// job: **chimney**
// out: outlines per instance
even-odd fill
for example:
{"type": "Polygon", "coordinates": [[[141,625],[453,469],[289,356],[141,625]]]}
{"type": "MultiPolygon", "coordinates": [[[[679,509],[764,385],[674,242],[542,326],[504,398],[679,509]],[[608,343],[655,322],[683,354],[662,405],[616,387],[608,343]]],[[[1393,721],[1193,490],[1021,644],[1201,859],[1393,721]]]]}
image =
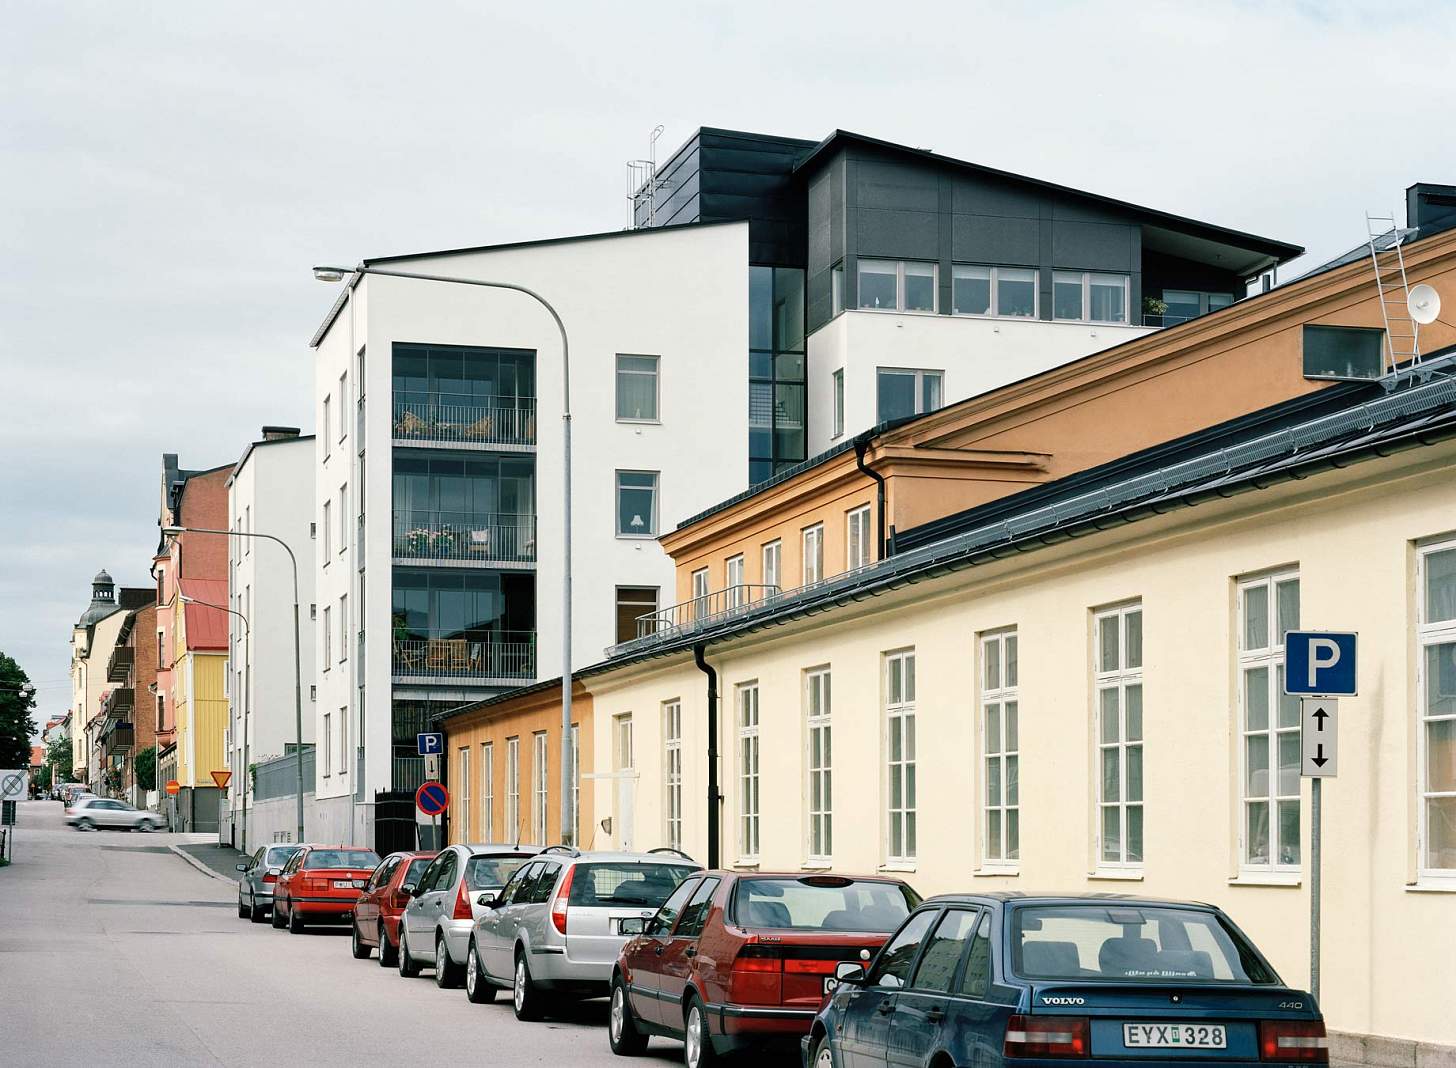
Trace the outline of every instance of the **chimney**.
{"type": "Polygon", "coordinates": [[[263,441],[272,441],[294,439],[300,437],[300,429],[296,427],[276,426],[263,426],[261,429],[263,441]]]}
{"type": "Polygon", "coordinates": [[[1456,185],[1428,183],[1416,183],[1406,190],[1407,227],[1420,229],[1424,236],[1456,227],[1456,185]]]}

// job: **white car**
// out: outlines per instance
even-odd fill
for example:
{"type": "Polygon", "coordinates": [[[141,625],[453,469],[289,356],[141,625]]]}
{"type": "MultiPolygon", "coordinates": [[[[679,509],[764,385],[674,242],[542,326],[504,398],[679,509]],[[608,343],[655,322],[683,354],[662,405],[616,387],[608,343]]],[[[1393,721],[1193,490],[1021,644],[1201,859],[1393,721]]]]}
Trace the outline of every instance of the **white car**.
{"type": "Polygon", "coordinates": [[[140,831],[153,831],[163,827],[163,819],[159,814],[144,810],[140,810],[125,802],[115,799],[86,796],[79,799],[66,809],[66,823],[82,831],[104,828],[130,829],[140,831]]]}

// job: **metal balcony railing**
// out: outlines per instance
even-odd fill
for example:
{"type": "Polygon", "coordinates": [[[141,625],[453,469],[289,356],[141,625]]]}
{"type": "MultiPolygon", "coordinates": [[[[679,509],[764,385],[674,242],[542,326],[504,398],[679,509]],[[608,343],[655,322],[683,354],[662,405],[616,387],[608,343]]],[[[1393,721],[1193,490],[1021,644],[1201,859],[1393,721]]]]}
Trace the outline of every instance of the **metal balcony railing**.
{"type": "Polygon", "coordinates": [[[643,638],[695,625],[702,626],[711,625],[746,610],[750,607],[779,597],[782,592],[780,586],[740,584],[711,592],[656,612],[636,617],[636,637],[643,638]]]}
{"type": "Polygon", "coordinates": [[[423,757],[396,749],[391,756],[391,789],[396,792],[412,793],[425,783],[425,762],[423,757]]]}
{"type": "Polygon", "coordinates": [[[398,510],[393,513],[393,557],[401,559],[420,560],[533,562],[536,558],[536,521],[534,515],[420,510],[398,510]]]}
{"type": "Polygon", "coordinates": [[[488,445],[530,445],[536,442],[536,398],[513,397],[477,398],[459,394],[396,391],[394,395],[392,431],[394,440],[466,443],[488,445]]]}
{"type": "Polygon", "coordinates": [[[414,638],[396,638],[393,644],[393,676],[401,678],[446,677],[464,679],[489,679],[532,680],[535,676],[536,634],[531,631],[494,631],[448,637],[414,638]]]}

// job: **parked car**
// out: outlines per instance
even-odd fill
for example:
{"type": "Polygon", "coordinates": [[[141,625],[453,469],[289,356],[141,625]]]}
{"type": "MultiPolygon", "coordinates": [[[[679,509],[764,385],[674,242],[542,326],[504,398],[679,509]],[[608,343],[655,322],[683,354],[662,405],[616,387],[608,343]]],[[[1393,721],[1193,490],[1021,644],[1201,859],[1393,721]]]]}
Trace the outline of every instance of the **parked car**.
{"type": "Polygon", "coordinates": [[[297,844],[276,844],[258,847],[246,863],[236,865],[236,870],[242,873],[238,885],[238,916],[261,924],[272,910],[274,889],[283,867],[291,856],[302,847],[297,844]]]}
{"type": "Polygon", "coordinates": [[[275,885],[271,925],[275,928],[287,926],[292,934],[302,933],[309,923],[351,923],[355,905],[362,889],[381,859],[373,850],[355,846],[325,846],[309,844],[301,846],[286,862],[275,885]]]}
{"type": "Polygon", "coordinates": [[[475,1003],[493,1002],[498,988],[512,989],[514,1014],[525,1021],[550,1013],[553,1000],[564,997],[595,997],[608,995],[618,953],[631,934],[623,930],[623,921],[649,920],[682,882],[701,867],[676,850],[655,850],[644,853],[577,851],[555,845],[517,872],[474,924],[467,949],[465,976],[467,996],[475,1003]]]}
{"type": "Polygon", "coordinates": [[[355,959],[367,959],[372,949],[377,948],[380,967],[396,967],[399,936],[399,918],[430,862],[437,854],[433,852],[395,852],[386,857],[367,881],[355,908],[351,947],[355,959]]]}
{"type": "Polygon", "coordinates": [[[1110,895],[1047,897],[988,894],[931,898],[909,917],[869,965],[838,964],[839,987],[802,1042],[804,1064],[816,1068],[885,1062],[891,1049],[898,1063],[1012,1064],[1073,1058],[1091,1065],[1172,1062],[1327,1064],[1327,1040],[1321,1012],[1311,994],[1286,986],[1248,938],[1218,909],[1210,905],[1110,895]]]}
{"type": "Polygon", "coordinates": [[[94,796],[84,785],[75,783],[62,784],[59,790],[59,799],[68,807],[74,804],[77,799],[83,796],[94,796]]]}
{"type": "Polygon", "coordinates": [[[712,1063],[715,1056],[758,1046],[796,1048],[835,984],[834,971],[839,962],[859,962],[881,946],[921,901],[907,884],[895,878],[793,873],[780,874],[710,871],[685,879],[650,920],[624,922],[623,929],[641,931],[623,946],[612,980],[608,1035],[613,1051],[623,1056],[641,1054],[651,1034],[683,1040],[688,1068],[712,1063]]]}
{"type": "Polygon", "coordinates": [[[398,928],[397,967],[401,977],[417,976],[423,963],[433,962],[436,984],[444,989],[458,986],[463,979],[470,937],[476,920],[489,911],[488,903],[526,862],[541,852],[540,846],[482,845],[454,845],[442,850],[420,877],[401,915],[398,928]]]}
{"type": "Polygon", "coordinates": [[[160,829],[163,825],[163,818],[157,813],[138,809],[126,802],[121,800],[84,795],[79,797],[66,808],[65,822],[82,831],[104,828],[126,829],[146,832],[160,829]]]}

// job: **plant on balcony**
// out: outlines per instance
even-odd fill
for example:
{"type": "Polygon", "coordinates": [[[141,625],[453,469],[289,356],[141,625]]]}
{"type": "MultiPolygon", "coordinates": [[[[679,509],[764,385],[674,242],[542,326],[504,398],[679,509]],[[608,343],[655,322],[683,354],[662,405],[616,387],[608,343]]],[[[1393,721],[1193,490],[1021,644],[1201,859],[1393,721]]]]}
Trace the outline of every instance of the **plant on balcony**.
{"type": "Polygon", "coordinates": [[[1145,315],[1154,316],[1163,316],[1167,314],[1168,306],[1164,300],[1154,297],[1148,296],[1143,298],[1142,307],[1145,315]]]}

